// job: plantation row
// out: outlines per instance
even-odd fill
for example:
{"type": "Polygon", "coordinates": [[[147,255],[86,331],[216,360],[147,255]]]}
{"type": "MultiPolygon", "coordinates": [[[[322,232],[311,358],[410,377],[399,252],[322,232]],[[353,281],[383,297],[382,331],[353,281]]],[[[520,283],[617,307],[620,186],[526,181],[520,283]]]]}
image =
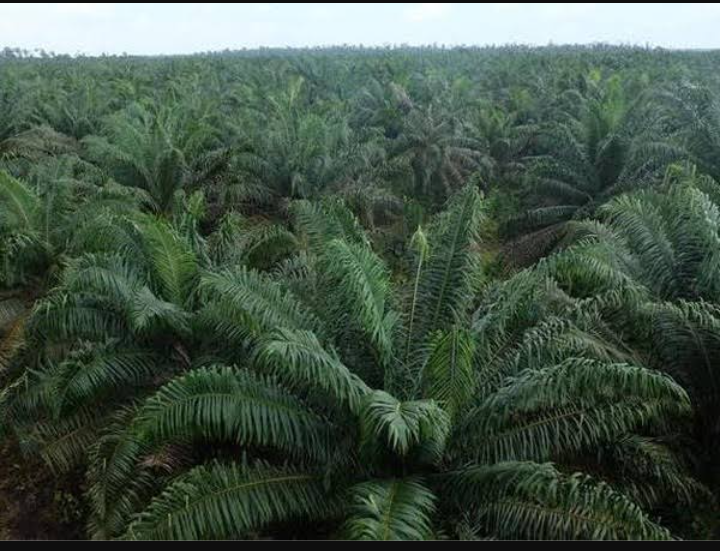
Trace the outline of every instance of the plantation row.
{"type": "MultiPolygon", "coordinates": [[[[7,486],[56,520],[59,533],[102,539],[342,538],[380,540],[469,539],[706,539],[720,536],[720,69],[720,55],[603,47],[275,51],[172,58],[23,59],[0,55],[0,450],[0,463],[37,465],[56,493],[38,497],[31,481],[0,479],[0,506],[7,486]]],[[[0,521],[13,536],[22,517],[39,513],[21,508],[0,521]]]]}

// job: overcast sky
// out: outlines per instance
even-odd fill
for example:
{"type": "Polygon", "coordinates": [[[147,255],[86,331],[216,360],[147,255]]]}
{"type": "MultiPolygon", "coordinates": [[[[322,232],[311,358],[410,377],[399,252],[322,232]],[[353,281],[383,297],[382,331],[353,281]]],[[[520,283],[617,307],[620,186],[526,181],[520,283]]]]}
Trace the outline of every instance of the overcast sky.
{"type": "Polygon", "coordinates": [[[540,4],[506,3],[465,4],[458,3],[322,4],[248,3],[244,4],[74,3],[0,3],[0,47],[41,48],[61,53],[121,53],[146,54],[179,53],[264,46],[311,46],[337,44],[381,45],[406,43],[415,45],[435,43],[453,45],[580,43],[602,42],[687,48],[720,48],[720,3],[652,4],[628,3],[546,3],[540,4]]]}

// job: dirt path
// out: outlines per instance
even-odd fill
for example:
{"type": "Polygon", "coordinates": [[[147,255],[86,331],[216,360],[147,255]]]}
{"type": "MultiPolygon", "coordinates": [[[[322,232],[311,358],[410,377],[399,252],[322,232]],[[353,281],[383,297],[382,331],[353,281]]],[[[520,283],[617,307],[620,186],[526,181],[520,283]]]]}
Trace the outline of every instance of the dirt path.
{"type": "Polygon", "coordinates": [[[81,506],[79,482],[83,479],[77,476],[69,477],[59,477],[51,473],[43,464],[30,461],[20,455],[17,445],[11,441],[2,441],[0,445],[0,540],[35,540],[58,539],[77,539],[82,537],[84,524],[81,506]]]}
{"type": "Polygon", "coordinates": [[[15,539],[10,523],[10,519],[17,516],[16,506],[11,498],[0,491],[0,539],[2,541],[15,539]]]}
{"type": "Polygon", "coordinates": [[[13,487],[17,478],[18,471],[20,470],[11,450],[11,446],[3,442],[0,446],[0,540],[5,540],[18,539],[14,527],[19,516],[19,508],[13,487]]]}

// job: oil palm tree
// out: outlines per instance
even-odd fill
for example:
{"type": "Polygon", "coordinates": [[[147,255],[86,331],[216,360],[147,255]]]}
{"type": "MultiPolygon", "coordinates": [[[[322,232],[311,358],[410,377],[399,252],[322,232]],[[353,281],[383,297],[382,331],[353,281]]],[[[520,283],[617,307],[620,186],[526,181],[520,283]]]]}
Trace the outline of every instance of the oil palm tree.
{"type": "Polygon", "coordinates": [[[659,105],[662,110],[664,126],[682,148],[687,151],[693,163],[698,167],[701,172],[710,176],[717,180],[720,178],[720,167],[717,160],[717,152],[720,147],[720,106],[717,96],[708,87],[693,83],[684,82],[671,88],[659,92],[659,105]]]}
{"type": "Polygon", "coordinates": [[[4,372],[11,367],[13,357],[24,347],[28,320],[34,303],[53,287],[71,255],[77,228],[92,224],[107,217],[110,211],[117,213],[134,211],[138,204],[136,199],[111,185],[99,186],[75,180],[68,176],[74,171],[72,162],[60,163],[51,170],[49,162],[33,171],[33,183],[21,181],[0,170],[0,259],[2,266],[0,277],[0,370],[4,372]]]}
{"type": "MultiPolygon", "coordinates": [[[[81,407],[112,388],[113,397],[132,380],[163,384],[145,399],[142,393],[110,415],[90,453],[89,496],[92,509],[91,531],[96,537],[187,538],[247,537],[273,526],[302,522],[318,530],[360,539],[427,539],[441,534],[515,537],[670,538],[642,497],[656,495],[664,483],[693,488],[673,453],[654,440],[668,435],[691,413],[687,393],[667,376],[633,364],[632,356],[591,330],[591,320],[558,325],[549,314],[565,311],[571,301],[527,273],[503,287],[485,290],[474,317],[471,310],[482,281],[477,234],[482,202],[472,186],[456,196],[447,210],[417,240],[410,287],[397,289],[357,222],[337,201],[322,205],[301,202],[293,207],[298,238],[304,245],[292,262],[297,267],[261,273],[246,266],[215,267],[182,281],[199,281],[197,292],[177,279],[189,257],[170,247],[158,267],[145,267],[155,285],[146,291],[137,267],[111,256],[112,270],[102,270],[97,258],[82,257],[68,272],[58,292],[78,297],[82,304],[51,298],[33,317],[43,335],[67,336],[76,328],[106,335],[100,351],[137,339],[145,328],[156,336],[198,328],[182,368],[175,377],[172,369],[141,368],[127,358],[110,369],[93,370],[82,355],[48,367],[60,396],[81,407]],[[642,467],[616,472],[617,453],[633,446],[644,449],[657,478],[642,477],[642,467]],[[546,317],[520,292],[543,293],[546,317]],[[119,305],[91,313],[94,300],[119,305]],[[533,345],[554,328],[557,338],[533,345]],[[183,314],[195,300],[195,314],[183,314]]],[[[148,238],[166,244],[167,233],[151,225],[148,238]]],[[[47,395],[34,385],[24,404],[47,395]]],[[[47,456],[63,457],[56,446],[47,456]]]]}
{"type": "Polygon", "coordinates": [[[466,133],[462,127],[437,104],[433,103],[427,106],[413,109],[406,117],[399,136],[389,147],[390,157],[405,163],[409,167],[412,183],[405,192],[415,198],[441,204],[455,191],[462,187],[470,176],[481,167],[486,158],[479,143],[466,133]]]}
{"type": "Polygon", "coordinates": [[[26,322],[25,333],[26,345],[11,366],[14,383],[28,385],[31,391],[11,393],[2,412],[16,424],[18,437],[26,448],[41,454],[54,468],[63,469],[76,465],[111,413],[149,389],[189,361],[184,341],[189,333],[189,313],[192,309],[193,282],[198,273],[198,262],[189,245],[168,223],[144,217],[133,219],[106,216],[90,221],[83,235],[77,235],[75,244],[84,252],[68,260],[57,284],[37,302],[26,322]]]}
{"type": "Polygon", "coordinates": [[[39,125],[6,137],[0,141],[0,161],[8,162],[20,159],[37,162],[48,156],[73,153],[77,151],[77,143],[71,138],[46,125],[39,125]]]}
{"type": "Polygon", "coordinates": [[[150,209],[154,212],[169,215],[176,206],[175,202],[179,191],[194,191],[201,183],[211,183],[211,179],[223,169],[225,160],[222,150],[215,144],[214,131],[205,112],[192,109],[182,109],[177,106],[149,108],[134,103],[124,111],[110,116],[105,124],[105,137],[89,136],[83,140],[89,158],[107,169],[110,175],[120,184],[144,191],[147,195],[150,209]]]}
{"type": "Polygon", "coordinates": [[[374,78],[369,84],[360,91],[355,99],[354,113],[352,119],[354,126],[360,130],[368,128],[381,128],[384,136],[389,139],[396,139],[401,132],[403,121],[413,108],[413,102],[403,87],[395,82],[386,85],[374,78]]]}
{"type": "Polygon", "coordinates": [[[718,240],[720,233],[719,187],[711,178],[697,174],[694,166],[674,165],[668,172],[663,187],[656,191],[646,191],[616,198],[598,211],[603,223],[577,223],[577,238],[591,241],[576,263],[596,266],[596,274],[611,274],[616,281],[631,282],[642,290],[639,295],[642,299],[625,306],[622,317],[615,322],[634,328],[636,342],[653,359],[652,367],[669,373],[688,390],[696,406],[696,437],[703,443],[697,449],[710,451],[700,459],[705,466],[705,475],[712,484],[717,485],[716,457],[710,450],[716,449],[719,436],[716,421],[719,414],[720,390],[716,357],[719,343],[718,240]]]}
{"type": "Polygon", "coordinates": [[[262,100],[250,120],[242,119],[236,131],[239,136],[232,167],[240,179],[231,190],[237,200],[247,203],[271,206],[291,199],[317,198],[332,185],[342,183],[355,163],[352,131],[343,116],[331,116],[306,107],[307,86],[300,77],[291,82],[287,89],[270,95],[262,100]]]}
{"type": "Polygon", "coordinates": [[[540,138],[540,146],[546,153],[535,158],[529,169],[529,207],[521,216],[513,218],[505,225],[511,236],[527,235],[534,253],[527,259],[518,258],[521,265],[532,263],[553,246],[561,235],[567,221],[591,215],[596,208],[617,194],[661,180],[665,167],[685,156],[683,151],[659,137],[657,125],[644,103],[644,96],[628,98],[619,79],[615,78],[590,90],[588,98],[575,93],[566,95],[575,99],[558,116],[558,122],[549,123],[540,138]]]}
{"type": "Polygon", "coordinates": [[[506,111],[498,107],[487,106],[478,109],[468,128],[468,133],[481,143],[482,151],[486,152],[485,170],[482,176],[485,187],[492,186],[507,192],[508,186],[517,189],[528,158],[534,150],[535,137],[538,132],[536,125],[520,120],[520,114],[506,111]]]}

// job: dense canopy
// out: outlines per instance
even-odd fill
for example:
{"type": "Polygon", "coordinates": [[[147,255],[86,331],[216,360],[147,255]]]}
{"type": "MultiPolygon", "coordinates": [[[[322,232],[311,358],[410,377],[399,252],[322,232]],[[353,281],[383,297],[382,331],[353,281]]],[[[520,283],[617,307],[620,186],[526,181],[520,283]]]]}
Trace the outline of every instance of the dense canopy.
{"type": "Polygon", "coordinates": [[[6,49],[0,60],[0,537],[158,539],[342,538],[372,540],[483,539],[710,539],[720,531],[720,53],[598,47],[271,50],[163,58],[36,58],[6,49]]]}

